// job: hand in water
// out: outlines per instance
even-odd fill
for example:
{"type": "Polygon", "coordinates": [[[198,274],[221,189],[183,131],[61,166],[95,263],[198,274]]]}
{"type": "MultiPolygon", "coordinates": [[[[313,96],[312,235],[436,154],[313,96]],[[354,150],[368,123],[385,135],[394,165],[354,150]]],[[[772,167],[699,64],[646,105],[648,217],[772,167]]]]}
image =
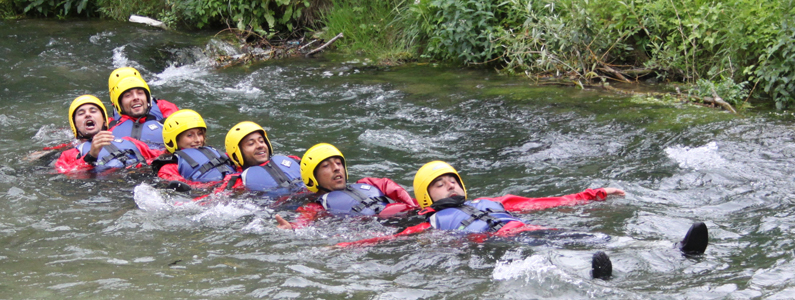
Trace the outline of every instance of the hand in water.
{"type": "Polygon", "coordinates": [[[293,229],[292,225],[284,219],[279,215],[278,214],[274,216],[277,222],[278,223],[277,228],[284,229],[293,229]]]}
{"type": "Polygon", "coordinates": [[[604,188],[604,189],[607,195],[625,196],[625,192],[623,190],[615,188],[608,188],[604,188]]]}

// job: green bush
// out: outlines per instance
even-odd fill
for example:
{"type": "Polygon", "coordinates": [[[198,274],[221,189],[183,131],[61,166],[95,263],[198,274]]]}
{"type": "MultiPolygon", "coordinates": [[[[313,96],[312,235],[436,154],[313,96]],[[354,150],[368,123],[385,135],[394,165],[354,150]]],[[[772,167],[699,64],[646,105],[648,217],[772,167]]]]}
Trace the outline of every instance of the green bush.
{"type": "MultiPolygon", "coordinates": [[[[122,1],[114,0],[97,0],[98,10],[103,16],[116,20],[123,21],[127,21],[132,14],[139,15],[148,16],[153,18],[162,19],[167,12],[170,11],[171,4],[165,0],[126,0],[122,1]]],[[[168,26],[172,26],[175,24],[166,22],[168,26]]]]}
{"type": "Polygon", "coordinates": [[[422,2],[416,5],[424,5],[428,8],[418,10],[429,13],[423,18],[429,21],[430,25],[425,27],[428,40],[424,55],[433,58],[447,60],[460,60],[466,63],[485,62],[499,55],[502,49],[497,49],[492,42],[495,34],[499,29],[499,21],[495,16],[496,6],[492,1],[472,0],[433,0],[422,2]]]}
{"type": "Polygon", "coordinates": [[[96,9],[94,1],[84,0],[4,0],[3,5],[14,11],[2,14],[10,16],[16,13],[25,14],[35,16],[42,16],[46,17],[53,15],[60,17],[65,17],[72,13],[78,16],[93,16],[96,9]]]}
{"type": "Polygon", "coordinates": [[[715,82],[705,79],[699,79],[696,83],[696,95],[703,97],[713,97],[713,91],[719,95],[723,100],[736,107],[742,105],[744,100],[747,98],[748,94],[747,86],[748,82],[735,83],[731,78],[723,78],[720,82],[715,82]]]}
{"type": "Polygon", "coordinates": [[[769,94],[774,100],[778,109],[791,108],[795,101],[793,93],[795,93],[795,25],[792,20],[786,20],[782,22],[781,30],[774,43],[763,52],[760,58],[760,66],[754,70],[752,65],[748,70],[753,70],[753,75],[752,79],[758,80],[765,92],[769,94]]]}
{"type": "Polygon", "coordinates": [[[406,2],[402,0],[388,0],[384,1],[376,0],[333,0],[329,10],[323,13],[324,27],[323,39],[328,40],[340,33],[343,33],[343,38],[336,41],[336,45],[345,52],[353,54],[367,55],[382,61],[393,61],[413,58],[416,52],[414,35],[405,30],[413,26],[405,25],[414,21],[405,13],[406,2]]]}
{"type": "Polygon", "coordinates": [[[175,1],[171,10],[182,19],[198,28],[227,25],[242,31],[249,31],[254,32],[264,37],[271,37],[278,32],[289,33],[293,31],[297,23],[302,17],[303,10],[311,6],[311,2],[307,0],[276,0],[272,1],[238,0],[188,0],[184,1],[175,1]]]}

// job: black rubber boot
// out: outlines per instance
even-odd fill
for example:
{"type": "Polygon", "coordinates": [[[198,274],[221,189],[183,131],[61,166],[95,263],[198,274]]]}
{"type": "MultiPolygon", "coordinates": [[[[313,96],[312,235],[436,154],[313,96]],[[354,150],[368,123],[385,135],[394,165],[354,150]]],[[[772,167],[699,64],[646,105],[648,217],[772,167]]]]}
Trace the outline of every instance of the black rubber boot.
{"type": "Polygon", "coordinates": [[[698,255],[704,253],[708,245],[708,230],[706,225],[702,222],[695,222],[690,228],[684,238],[681,242],[677,243],[677,247],[686,255],[698,255]]]}
{"type": "Polygon", "coordinates": [[[187,184],[183,182],[177,181],[171,181],[166,188],[173,189],[178,192],[187,192],[191,191],[191,187],[187,184]]]}
{"type": "Polygon", "coordinates": [[[599,279],[608,280],[612,275],[612,263],[610,259],[606,253],[602,251],[598,251],[593,255],[592,262],[592,269],[591,274],[593,279],[599,279]]]}

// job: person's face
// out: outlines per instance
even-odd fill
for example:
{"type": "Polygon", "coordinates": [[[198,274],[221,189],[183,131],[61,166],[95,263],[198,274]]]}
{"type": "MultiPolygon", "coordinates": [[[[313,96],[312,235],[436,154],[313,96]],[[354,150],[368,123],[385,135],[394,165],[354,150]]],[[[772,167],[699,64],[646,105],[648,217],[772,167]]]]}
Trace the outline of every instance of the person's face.
{"type": "Polygon", "coordinates": [[[450,174],[445,174],[438,177],[432,181],[428,189],[429,196],[430,196],[432,201],[436,201],[442,199],[457,195],[460,196],[464,196],[464,192],[462,187],[458,182],[455,176],[450,174]]]}
{"type": "Polygon", "coordinates": [[[193,128],[180,133],[177,137],[177,143],[178,149],[183,149],[196,148],[201,147],[205,145],[205,128],[193,128]]]}
{"type": "Polygon", "coordinates": [[[264,138],[260,132],[253,132],[244,137],[240,142],[239,147],[243,156],[244,164],[246,166],[255,166],[267,162],[269,159],[269,150],[264,138]]]}
{"type": "Polygon", "coordinates": [[[333,191],[345,189],[346,185],[346,177],[345,170],[342,159],[339,157],[330,157],[321,162],[316,168],[314,172],[319,186],[327,189],[333,191]]]}
{"type": "Polygon", "coordinates": [[[148,101],[145,90],[141,88],[134,88],[123,93],[120,100],[121,102],[122,114],[124,114],[134,118],[138,118],[142,117],[146,114],[148,107],[148,101]]]}
{"type": "Polygon", "coordinates": [[[75,126],[79,134],[85,137],[90,137],[101,131],[104,126],[104,119],[102,111],[98,106],[89,103],[79,106],[74,113],[74,120],[75,126]]]}

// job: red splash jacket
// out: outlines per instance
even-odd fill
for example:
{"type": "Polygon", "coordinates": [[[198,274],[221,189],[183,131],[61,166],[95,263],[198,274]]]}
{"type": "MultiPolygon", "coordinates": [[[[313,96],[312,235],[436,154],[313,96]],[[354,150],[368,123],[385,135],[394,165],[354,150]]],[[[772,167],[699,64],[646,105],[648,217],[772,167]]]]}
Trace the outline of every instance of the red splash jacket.
{"type": "MultiPolygon", "coordinates": [[[[94,165],[85,161],[85,155],[81,156],[78,148],[73,148],[62,152],[55,165],[56,172],[64,174],[89,171],[94,169],[94,165]]],[[[151,149],[144,143],[128,137],[122,137],[122,139],[128,140],[134,143],[137,148],[148,164],[149,164],[160,155],[165,152],[162,150],[155,150],[151,149]]],[[[143,164],[139,164],[135,167],[141,167],[143,164]]]]}
{"type": "MultiPolygon", "coordinates": [[[[479,198],[474,200],[488,200],[501,203],[507,212],[526,212],[534,210],[541,210],[561,206],[567,206],[584,204],[594,200],[605,200],[607,195],[604,189],[600,188],[598,189],[588,189],[579,193],[556,197],[534,198],[530,198],[512,195],[506,195],[501,197],[491,198],[479,198]]],[[[470,239],[476,242],[481,242],[491,236],[509,237],[525,231],[532,231],[545,229],[549,229],[547,228],[535,225],[531,225],[518,221],[510,221],[503,226],[497,231],[493,233],[479,233],[470,235],[470,239]]],[[[338,243],[337,246],[343,247],[359,245],[367,245],[395,239],[399,237],[422,232],[432,227],[428,221],[423,223],[409,227],[402,231],[396,234],[365,239],[359,241],[338,243]]]]}

